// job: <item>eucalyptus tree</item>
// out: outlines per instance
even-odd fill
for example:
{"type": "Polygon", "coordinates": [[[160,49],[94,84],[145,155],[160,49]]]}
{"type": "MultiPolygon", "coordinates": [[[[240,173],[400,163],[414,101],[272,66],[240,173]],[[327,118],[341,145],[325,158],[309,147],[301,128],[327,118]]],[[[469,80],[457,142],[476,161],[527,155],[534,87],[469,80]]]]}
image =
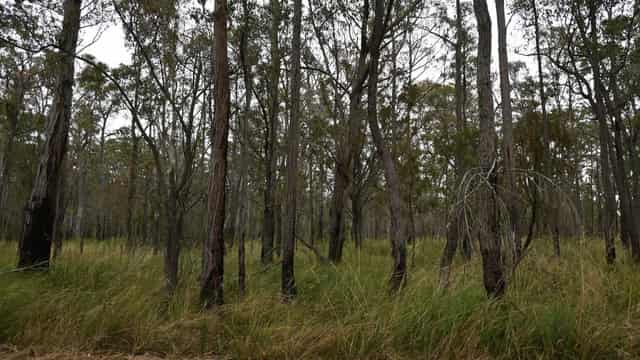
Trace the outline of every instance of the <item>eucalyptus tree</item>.
{"type": "Polygon", "coordinates": [[[282,272],[282,295],[287,300],[293,298],[297,292],[294,274],[294,260],[297,226],[297,200],[298,158],[301,109],[300,91],[301,81],[301,53],[302,13],[302,0],[294,0],[292,37],[291,76],[290,84],[291,88],[290,93],[291,99],[290,118],[288,132],[288,149],[286,183],[285,189],[287,214],[286,219],[286,230],[284,234],[282,272]]]}
{"type": "MultiPolygon", "coordinates": [[[[143,63],[142,72],[151,79],[156,92],[155,105],[148,109],[152,112],[143,118],[133,117],[140,135],[152,153],[158,186],[158,195],[161,200],[160,213],[163,237],[166,245],[164,267],[167,291],[171,294],[177,285],[181,242],[185,217],[195,202],[201,201],[202,197],[192,189],[200,152],[205,142],[205,126],[201,114],[208,111],[204,106],[207,91],[206,82],[210,74],[205,63],[208,46],[207,16],[195,8],[174,0],[155,3],[136,2],[113,3],[115,10],[124,26],[126,36],[143,63]],[[180,22],[182,11],[191,11],[190,21],[180,22]]],[[[129,109],[135,109],[133,102],[129,97],[126,102],[129,109]]]]}
{"type": "Polygon", "coordinates": [[[80,25],[82,0],[65,0],[64,6],[63,24],[59,39],[59,67],[52,106],[48,115],[46,135],[46,140],[43,148],[33,189],[25,210],[24,227],[19,247],[18,267],[42,267],[47,268],[49,264],[54,223],[56,217],[58,193],[63,164],[67,148],[74,76],[75,55],[80,25]]]}
{"type": "Polygon", "coordinates": [[[489,297],[502,297],[506,288],[506,279],[503,265],[499,227],[497,197],[496,193],[497,185],[496,160],[496,136],[492,94],[491,73],[491,48],[492,39],[491,20],[486,0],[473,0],[479,38],[478,43],[478,100],[480,127],[479,162],[482,177],[486,179],[486,184],[482,184],[478,197],[479,205],[477,213],[479,225],[478,238],[482,260],[484,286],[489,297]]]}
{"type": "Polygon", "coordinates": [[[203,253],[203,269],[201,277],[201,287],[200,296],[204,306],[209,307],[223,304],[224,246],[225,198],[226,194],[225,187],[227,172],[227,154],[230,108],[229,65],[227,51],[227,0],[217,0],[214,15],[214,40],[215,90],[215,107],[213,125],[212,153],[208,203],[209,207],[209,235],[204,244],[203,253]]]}
{"type": "Polygon", "coordinates": [[[509,215],[509,219],[511,226],[509,233],[509,239],[513,241],[514,254],[516,261],[521,257],[521,249],[519,225],[519,208],[516,184],[513,130],[513,115],[511,93],[511,84],[509,76],[509,67],[507,29],[504,0],[496,0],[496,7],[498,35],[499,70],[500,78],[501,100],[501,107],[503,134],[503,151],[505,194],[504,198],[508,205],[509,215]]]}

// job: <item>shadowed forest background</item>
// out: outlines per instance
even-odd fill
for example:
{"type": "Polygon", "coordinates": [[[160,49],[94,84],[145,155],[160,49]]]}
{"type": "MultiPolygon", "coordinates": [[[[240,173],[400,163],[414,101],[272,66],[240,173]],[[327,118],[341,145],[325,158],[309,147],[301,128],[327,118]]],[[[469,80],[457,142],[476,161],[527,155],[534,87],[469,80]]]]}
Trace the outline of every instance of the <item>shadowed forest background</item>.
{"type": "Polygon", "coordinates": [[[633,0],[455,0],[362,0],[358,1],[280,0],[119,0],[3,1],[0,9],[0,357],[75,357],[370,358],[634,358],[640,356],[640,275],[640,2],[633,0]],[[113,67],[85,53],[110,26],[122,29],[130,61],[113,67]]]}

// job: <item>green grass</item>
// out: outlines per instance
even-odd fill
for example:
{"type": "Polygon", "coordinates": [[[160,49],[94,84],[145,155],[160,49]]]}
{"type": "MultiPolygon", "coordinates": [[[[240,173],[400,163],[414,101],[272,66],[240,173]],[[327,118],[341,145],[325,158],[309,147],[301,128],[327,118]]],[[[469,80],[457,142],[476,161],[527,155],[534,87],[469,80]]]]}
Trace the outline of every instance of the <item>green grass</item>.
{"type": "Polygon", "coordinates": [[[48,273],[27,273],[5,272],[15,265],[15,243],[0,243],[0,344],[10,344],[20,349],[33,348],[40,352],[147,353],[171,357],[191,357],[221,355],[239,359],[250,358],[292,359],[309,358],[357,359],[562,358],[640,358],[640,271],[623,261],[611,268],[604,264],[603,245],[600,240],[565,240],[562,260],[551,256],[549,242],[539,241],[511,280],[506,297],[500,302],[489,302],[484,295],[478,258],[466,265],[458,262],[452,274],[452,287],[445,295],[436,291],[441,241],[426,239],[418,244],[407,288],[394,298],[387,295],[386,285],[391,265],[386,241],[368,241],[360,254],[348,246],[343,264],[337,267],[321,264],[304,248],[298,247],[295,273],[300,296],[291,305],[281,304],[279,296],[279,266],[264,270],[257,263],[259,247],[252,242],[248,247],[248,295],[240,299],[236,283],[237,257],[231,252],[227,258],[225,285],[225,305],[216,311],[202,312],[199,306],[197,281],[200,264],[199,251],[186,251],[181,262],[181,283],[175,296],[168,300],[163,293],[162,258],[143,248],[132,257],[122,255],[120,242],[89,242],[81,256],[76,243],[67,243],[62,256],[56,260],[48,273]]]}

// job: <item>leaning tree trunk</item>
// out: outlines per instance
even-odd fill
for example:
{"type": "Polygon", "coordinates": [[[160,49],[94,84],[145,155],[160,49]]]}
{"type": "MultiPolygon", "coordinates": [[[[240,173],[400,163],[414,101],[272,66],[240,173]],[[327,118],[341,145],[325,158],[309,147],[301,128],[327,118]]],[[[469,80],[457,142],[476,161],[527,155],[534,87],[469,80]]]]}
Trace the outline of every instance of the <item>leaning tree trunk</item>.
{"type": "Polygon", "coordinates": [[[46,137],[31,195],[25,209],[23,233],[19,246],[19,267],[27,267],[31,266],[47,268],[49,264],[54,223],[56,216],[59,179],[63,174],[63,162],[67,149],[74,77],[74,62],[80,24],[82,0],[64,0],[63,26],[60,35],[60,46],[58,75],[53,93],[54,97],[47,121],[46,137]]]}
{"type": "Polygon", "coordinates": [[[480,202],[477,214],[480,228],[479,235],[479,242],[482,258],[484,286],[489,297],[498,298],[502,296],[506,287],[501,250],[501,242],[498,229],[499,224],[497,202],[495,190],[497,189],[497,176],[495,172],[496,150],[496,134],[494,121],[491,79],[491,20],[487,6],[486,0],[474,0],[473,2],[479,36],[478,41],[478,98],[480,129],[480,142],[478,151],[479,155],[480,167],[487,178],[488,184],[483,184],[478,196],[480,202]]]}
{"type": "Polygon", "coordinates": [[[379,156],[382,162],[386,179],[386,190],[389,202],[390,220],[390,238],[394,263],[389,285],[391,293],[399,291],[406,280],[406,247],[408,235],[406,220],[407,210],[401,192],[400,184],[395,161],[385,143],[377,119],[377,105],[380,47],[385,30],[384,14],[385,9],[383,0],[375,0],[374,27],[370,52],[371,56],[369,66],[368,99],[367,116],[372,136],[379,156]]]}
{"type": "Polygon", "coordinates": [[[215,83],[215,108],[213,125],[212,154],[208,204],[209,210],[209,235],[204,243],[203,256],[203,267],[200,296],[204,307],[223,304],[224,247],[225,197],[225,185],[227,173],[227,156],[229,121],[230,94],[228,57],[227,50],[227,0],[217,0],[214,17],[215,83]]]}

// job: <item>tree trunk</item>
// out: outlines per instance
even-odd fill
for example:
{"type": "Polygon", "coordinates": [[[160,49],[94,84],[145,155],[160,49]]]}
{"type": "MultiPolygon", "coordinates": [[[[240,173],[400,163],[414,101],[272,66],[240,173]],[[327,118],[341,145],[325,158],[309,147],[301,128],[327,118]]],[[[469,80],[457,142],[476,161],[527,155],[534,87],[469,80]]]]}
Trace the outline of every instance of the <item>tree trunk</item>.
{"type": "Polygon", "coordinates": [[[501,250],[501,240],[499,236],[497,199],[494,191],[497,189],[497,175],[495,171],[496,151],[496,136],[493,109],[491,74],[491,20],[487,6],[486,0],[474,0],[473,2],[479,36],[478,41],[478,98],[480,129],[480,142],[478,150],[480,166],[490,185],[484,183],[479,193],[480,206],[478,210],[478,221],[480,225],[479,242],[482,258],[484,286],[490,298],[500,298],[504,293],[506,287],[501,250]]]}
{"type": "Polygon", "coordinates": [[[136,186],[138,171],[139,145],[139,138],[136,133],[136,128],[139,97],[140,73],[140,69],[139,66],[136,70],[134,104],[134,108],[131,112],[132,119],[130,124],[131,148],[129,167],[129,172],[127,202],[127,210],[126,219],[127,237],[126,242],[128,251],[133,251],[136,246],[134,236],[134,215],[136,195],[137,190],[136,186]]]}
{"type": "Polygon", "coordinates": [[[171,175],[169,181],[170,182],[168,191],[162,192],[165,197],[164,202],[164,215],[162,218],[165,222],[166,245],[164,257],[164,268],[166,284],[167,294],[172,295],[177,287],[178,283],[178,279],[180,252],[180,242],[182,235],[181,222],[183,214],[179,204],[176,185],[171,175]]]}
{"type": "Polygon", "coordinates": [[[352,209],[352,236],[355,246],[358,250],[362,249],[363,239],[363,212],[362,189],[358,189],[357,191],[353,191],[351,195],[352,209]]]}
{"type": "MultiPolygon", "coordinates": [[[[456,116],[456,129],[457,141],[455,154],[455,192],[461,191],[460,186],[466,170],[464,164],[464,150],[462,141],[465,128],[464,107],[463,70],[463,39],[462,10],[460,0],[456,0],[456,32],[455,55],[456,59],[455,70],[455,94],[456,116]]],[[[467,232],[463,231],[463,221],[464,212],[455,208],[450,223],[448,224],[445,247],[441,258],[440,267],[440,277],[439,284],[440,288],[445,289],[449,286],[449,280],[451,267],[458,245],[459,241],[462,237],[466,237],[467,232]]]]}
{"type": "Polygon", "coordinates": [[[31,195],[25,210],[23,233],[19,246],[19,256],[18,267],[39,267],[48,268],[57,206],[56,202],[58,193],[59,177],[63,175],[63,162],[67,150],[69,126],[71,111],[74,76],[74,57],[76,49],[80,24],[80,16],[82,0],[64,0],[64,6],[63,25],[60,40],[61,51],[59,53],[60,59],[58,75],[53,93],[54,97],[47,121],[46,137],[31,195]]]}
{"type": "Polygon", "coordinates": [[[277,136],[279,116],[279,104],[280,58],[279,39],[278,35],[280,24],[281,11],[279,0],[271,0],[271,10],[272,20],[270,40],[271,65],[269,71],[269,87],[270,105],[269,122],[267,126],[266,142],[265,147],[266,154],[265,175],[265,188],[264,199],[265,203],[263,225],[261,260],[263,265],[269,265],[273,260],[273,256],[276,226],[275,212],[276,172],[277,158],[275,153],[277,145],[277,136]]]}
{"type": "Polygon", "coordinates": [[[225,185],[227,173],[227,155],[230,99],[229,70],[227,48],[227,0],[217,0],[214,14],[215,84],[215,106],[213,126],[214,132],[209,189],[209,234],[204,244],[203,255],[203,272],[201,278],[201,290],[200,295],[203,305],[208,308],[214,305],[221,305],[223,300],[224,250],[224,241],[223,237],[225,214],[225,185]]]}
{"type": "Polygon", "coordinates": [[[287,173],[285,186],[286,206],[286,226],[283,241],[282,274],[281,288],[283,299],[290,301],[297,293],[294,274],[294,257],[296,237],[298,160],[300,109],[300,96],[301,74],[300,64],[301,42],[301,29],[302,7],[301,0],[294,0],[291,66],[292,66],[291,75],[290,89],[291,99],[290,120],[288,132],[288,142],[287,173]]]}
{"type": "Polygon", "coordinates": [[[133,251],[136,247],[134,235],[134,225],[133,221],[135,205],[137,173],[138,171],[139,139],[134,131],[136,126],[134,121],[132,121],[131,128],[131,154],[129,166],[128,192],[127,197],[127,210],[126,219],[127,237],[126,242],[128,251],[133,251]]]}
{"type": "Polygon", "coordinates": [[[370,58],[369,71],[367,116],[371,132],[379,157],[383,164],[386,181],[386,190],[389,202],[390,224],[390,235],[392,254],[394,262],[389,285],[391,293],[399,291],[406,280],[406,247],[408,235],[406,220],[407,210],[402,195],[395,161],[385,143],[377,120],[377,101],[380,51],[379,47],[385,32],[385,9],[383,0],[375,0],[374,28],[372,38],[372,45],[370,49],[370,58]]]}
{"type": "Polygon", "coordinates": [[[57,200],[57,206],[53,231],[53,243],[54,247],[53,252],[53,259],[57,258],[62,253],[62,249],[64,233],[64,224],[66,208],[66,179],[69,170],[65,168],[64,164],[67,161],[63,161],[63,173],[59,180],[57,200]]]}
{"type": "Polygon", "coordinates": [[[240,133],[241,149],[239,172],[240,183],[238,219],[235,235],[237,237],[238,249],[238,283],[241,296],[245,295],[246,289],[245,248],[245,242],[247,230],[248,215],[248,164],[250,160],[249,137],[249,122],[251,115],[251,107],[253,83],[251,65],[248,63],[247,54],[250,48],[249,43],[250,16],[248,0],[243,0],[242,3],[244,21],[240,36],[240,59],[244,78],[245,96],[245,101],[239,128],[240,133]]]}
{"type": "Polygon", "coordinates": [[[14,159],[13,148],[16,139],[19,119],[23,108],[25,92],[26,92],[25,75],[22,71],[18,71],[15,77],[15,83],[12,89],[7,89],[11,95],[9,100],[6,105],[7,109],[8,130],[4,148],[0,160],[0,239],[5,238],[6,236],[5,228],[8,224],[9,220],[7,205],[10,185],[10,179],[14,159]]]}
{"type": "Polygon", "coordinates": [[[518,261],[521,256],[520,232],[518,226],[520,217],[517,200],[517,193],[515,175],[514,145],[513,142],[513,118],[511,102],[511,86],[509,76],[509,66],[507,48],[507,30],[505,17],[504,0],[496,0],[496,8],[498,27],[498,41],[499,65],[501,96],[503,127],[503,149],[505,181],[505,201],[508,207],[511,226],[509,237],[513,240],[514,255],[514,264],[518,261]]]}
{"type": "MultiPolygon", "coordinates": [[[[535,41],[538,76],[538,88],[540,99],[542,115],[542,138],[543,142],[542,165],[542,174],[550,178],[552,177],[549,127],[549,119],[546,107],[547,101],[545,91],[542,57],[540,29],[539,22],[539,15],[536,0],[531,0],[534,20],[535,41]]],[[[548,191],[544,191],[543,197],[544,199],[544,204],[550,208],[548,214],[543,216],[544,223],[552,227],[552,234],[554,246],[554,253],[558,258],[560,255],[560,247],[558,227],[558,210],[555,201],[551,197],[548,191]]]]}
{"type": "MultiPolygon", "coordinates": [[[[599,153],[600,167],[600,183],[604,196],[604,209],[601,213],[602,229],[605,240],[605,246],[606,260],[608,264],[614,264],[616,257],[615,245],[612,233],[615,225],[616,211],[616,204],[613,186],[611,182],[610,147],[610,138],[606,115],[606,106],[604,102],[604,87],[602,80],[598,55],[592,51],[589,55],[589,64],[591,68],[594,84],[594,98],[590,103],[596,119],[598,127],[600,154],[599,153]]],[[[590,32],[587,40],[587,34],[583,34],[584,40],[589,41],[593,44],[598,44],[597,4],[589,2],[589,16],[591,25],[590,32]]]]}
{"type": "Polygon", "coordinates": [[[330,216],[329,260],[335,264],[340,263],[342,258],[342,251],[345,240],[345,210],[352,183],[351,176],[356,153],[360,149],[359,140],[362,136],[362,117],[361,100],[367,75],[368,65],[366,60],[368,53],[367,27],[369,16],[369,0],[364,0],[360,42],[360,52],[357,67],[351,80],[351,87],[348,123],[348,129],[342,138],[337,141],[336,160],[334,179],[334,192],[332,200],[332,209],[330,216]]]}

